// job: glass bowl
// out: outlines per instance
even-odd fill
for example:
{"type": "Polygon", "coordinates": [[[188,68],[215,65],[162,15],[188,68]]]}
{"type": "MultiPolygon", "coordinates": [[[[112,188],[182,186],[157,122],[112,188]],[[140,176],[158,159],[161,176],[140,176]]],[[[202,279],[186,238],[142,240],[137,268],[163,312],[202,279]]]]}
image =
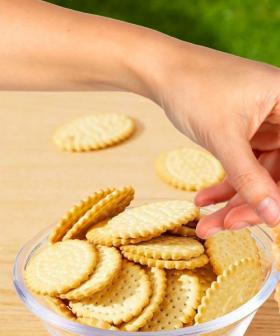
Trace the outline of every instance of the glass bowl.
{"type": "MultiPolygon", "coordinates": [[[[278,272],[274,269],[271,247],[272,238],[269,231],[261,226],[257,226],[250,228],[252,235],[257,243],[265,261],[266,276],[262,287],[256,295],[246,303],[230,313],[214,320],[197,325],[180,329],[169,331],[147,332],[141,332],[141,334],[157,336],[185,336],[190,335],[194,336],[199,335],[221,335],[240,336],[244,335],[254,316],[259,308],[270,296],[274,290],[280,277],[278,272]]],[[[49,309],[46,303],[40,297],[33,294],[26,288],[23,277],[23,273],[32,255],[38,252],[46,243],[51,227],[48,227],[34,237],[21,249],[16,258],[13,271],[13,279],[15,288],[18,295],[22,301],[31,312],[41,320],[50,334],[54,336],[74,335],[91,336],[116,336],[139,335],[139,332],[131,332],[109,331],[86,326],[66,319],[49,309]]]]}

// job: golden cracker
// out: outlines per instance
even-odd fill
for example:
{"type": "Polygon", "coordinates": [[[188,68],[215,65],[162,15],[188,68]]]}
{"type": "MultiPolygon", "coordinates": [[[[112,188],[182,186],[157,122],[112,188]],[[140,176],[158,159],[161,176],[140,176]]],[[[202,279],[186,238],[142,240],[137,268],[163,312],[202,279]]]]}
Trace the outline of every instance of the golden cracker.
{"type": "Polygon", "coordinates": [[[95,319],[96,318],[78,317],[77,320],[79,323],[96,328],[108,330],[113,330],[115,331],[119,329],[112,325],[107,322],[95,319]]]}
{"type": "Polygon", "coordinates": [[[87,280],[91,273],[92,273],[97,262],[97,252],[93,245],[85,241],[77,240],[67,240],[69,241],[59,242],[48,246],[31,259],[28,264],[25,271],[25,280],[28,287],[35,293],[53,296],[68,292],[70,290],[79,286],[83,281],[87,280]]]}
{"type": "Polygon", "coordinates": [[[200,284],[198,278],[194,275],[188,274],[184,272],[172,271],[167,271],[167,287],[165,296],[158,312],[153,317],[141,330],[142,331],[173,330],[172,329],[182,328],[184,324],[190,323],[200,302],[201,292],[200,284]]]}
{"type": "Polygon", "coordinates": [[[149,277],[151,281],[152,287],[152,295],[149,303],[140,314],[140,315],[136,317],[130,321],[122,325],[120,329],[127,331],[136,331],[143,327],[147,322],[151,320],[154,315],[159,311],[160,304],[161,304],[164,298],[166,290],[166,278],[165,271],[154,267],[148,270],[149,277]]]}
{"type": "Polygon", "coordinates": [[[211,286],[212,282],[216,281],[217,277],[215,273],[213,271],[212,267],[209,262],[206,266],[192,270],[191,272],[199,278],[200,283],[203,293],[203,295],[210,286],[211,286]]]}
{"type": "Polygon", "coordinates": [[[45,300],[53,311],[62,316],[68,319],[72,320],[76,320],[76,317],[64,302],[64,301],[57,297],[45,296],[44,298],[45,300]]]}
{"type": "Polygon", "coordinates": [[[165,235],[153,239],[146,242],[142,242],[136,245],[127,245],[120,247],[121,251],[139,255],[144,256],[148,258],[170,260],[187,260],[192,258],[197,257],[204,253],[204,248],[202,244],[198,241],[194,239],[187,237],[177,237],[169,235],[165,235]]]}
{"type": "Polygon", "coordinates": [[[156,163],[156,169],[157,173],[162,180],[177,188],[189,191],[197,191],[216,184],[222,181],[225,175],[222,165],[212,154],[204,150],[193,148],[180,148],[160,155],[156,163]]]}
{"type": "Polygon", "coordinates": [[[67,293],[60,296],[61,298],[71,300],[80,300],[90,296],[99,291],[110,285],[114,279],[117,275],[121,268],[121,264],[122,260],[121,256],[117,249],[110,247],[101,246],[97,247],[98,255],[98,261],[93,273],[88,280],[82,283],[79,287],[74,289],[67,293]]]}
{"type": "Polygon", "coordinates": [[[159,202],[151,203],[133,208],[127,209],[107,222],[105,226],[98,228],[93,228],[89,230],[86,236],[89,241],[98,244],[107,244],[117,238],[132,239],[143,237],[155,237],[166,231],[181,225],[197,217],[199,212],[198,208],[193,203],[185,201],[166,201],[164,202],[159,202]]]}
{"type": "Polygon", "coordinates": [[[92,208],[85,213],[72,227],[65,235],[63,238],[63,240],[71,239],[79,237],[83,237],[90,226],[112,216],[116,214],[116,210],[121,211],[127,206],[133,198],[134,192],[133,188],[129,186],[118,189],[114,190],[114,191],[103,198],[98,202],[92,206],[92,208]],[[122,204],[122,207],[119,206],[122,204]]]}
{"type": "Polygon", "coordinates": [[[123,260],[121,270],[110,286],[94,294],[89,298],[80,302],[71,301],[70,306],[73,312],[79,317],[81,316],[93,318],[117,325],[129,321],[134,317],[139,315],[145,306],[149,303],[149,299],[151,294],[151,284],[148,276],[145,270],[141,269],[141,267],[132,263],[123,260]]]}
{"type": "Polygon", "coordinates": [[[259,258],[258,248],[254,239],[251,234],[249,229],[245,228],[240,230],[232,231],[228,231],[230,230],[220,232],[213,236],[207,239],[205,243],[206,252],[209,257],[211,263],[213,267],[215,273],[219,275],[232,264],[239,260],[247,257],[250,258],[259,258]]]}
{"type": "Polygon", "coordinates": [[[193,269],[205,266],[208,262],[209,261],[208,257],[204,254],[201,255],[197,257],[192,258],[188,260],[171,260],[155,259],[127,252],[122,252],[125,258],[139,264],[151,267],[155,267],[167,269],[175,269],[179,270],[188,269],[193,269]]]}
{"type": "Polygon", "coordinates": [[[102,114],[91,115],[76,119],[61,127],[55,132],[53,139],[54,143],[61,149],[67,151],[78,151],[76,152],[95,150],[104,148],[118,144],[131,136],[135,129],[135,124],[133,120],[125,115],[115,114],[102,113],[102,114]]]}
{"type": "Polygon", "coordinates": [[[107,189],[102,189],[92,194],[85,198],[75,205],[58,221],[56,225],[51,232],[49,236],[49,242],[54,243],[58,241],[61,241],[63,237],[66,233],[79,219],[81,217],[95,204],[102,199],[107,195],[111,193],[116,189],[112,188],[105,188],[107,189]]]}
{"type": "Polygon", "coordinates": [[[211,287],[206,290],[206,293],[199,306],[195,319],[196,324],[213,320],[230,312],[236,309],[245,303],[255,295],[260,288],[263,281],[263,274],[260,262],[258,259],[248,258],[244,258],[229,266],[222,274],[218,276],[216,281],[212,283],[211,287]]]}
{"type": "Polygon", "coordinates": [[[175,228],[169,231],[172,234],[181,236],[186,237],[196,237],[196,229],[194,228],[189,227],[185,225],[182,225],[182,226],[175,228]]]}

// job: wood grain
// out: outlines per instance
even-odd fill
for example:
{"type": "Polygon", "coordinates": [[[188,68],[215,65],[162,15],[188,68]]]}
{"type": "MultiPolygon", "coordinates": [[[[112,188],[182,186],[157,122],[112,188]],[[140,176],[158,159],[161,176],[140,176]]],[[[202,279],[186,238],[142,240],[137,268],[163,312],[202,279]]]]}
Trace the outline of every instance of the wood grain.
{"type": "MultiPolygon", "coordinates": [[[[164,150],[167,150],[190,143],[187,139],[176,131],[168,121],[161,110],[154,104],[145,99],[131,94],[117,93],[32,93],[0,92],[0,127],[1,149],[0,172],[0,229],[0,335],[7,336],[46,336],[47,334],[42,325],[24,306],[16,296],[12,283],[12,266],[17,252],[24,243],[43,227],[55,222],[57,218],[75,202],[96,189],[106,186],[120,186],[130,184],[136,187],[136,199],[141,200],[177,198],[182,199],[193,198],[193,194],[173,189],[159,180],[155,174],[153,167],[155,157],[164,150]],[[137,119],[138,130],[132,139],[118,146],[92,153],[74,154],[61,152],[53,145],[51,137],[55,128],[74,117],[90,114],[92,112],[122,112],[137,119]]],[[[280,321],[275,304],[271,298],[257,314],[247,334],[249,336],[279,335],[280,321]]]]}

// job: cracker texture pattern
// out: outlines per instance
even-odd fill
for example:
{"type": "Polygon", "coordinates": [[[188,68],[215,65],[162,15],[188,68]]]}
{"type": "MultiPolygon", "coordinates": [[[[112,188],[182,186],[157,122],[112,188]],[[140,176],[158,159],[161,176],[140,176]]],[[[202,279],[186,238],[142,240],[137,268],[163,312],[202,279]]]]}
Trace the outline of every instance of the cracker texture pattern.
{"type": "Polygon", "coordinates": [[[170,260],[158,259],[150,258],[132,253],[128,252],[122,252],[123,256],[127,259],[139,264],[151,267],[155,267],[167,269],[175,269],[180,270],[189,269],[193,269],[205,266],[208,262],[209,261],[208,257],[204,254],[201,255],[197,257],[192,258],[188,260],[170,260]]]}
{"type": "Polygon", "coordinates": [[[97,263],[97,252],[93,245],[85,241],[77,240],[71,240],[63,242],[58,242],[52,245],[47,246],[44,250],[41,251],[30,260],[25,271],[25,280],[28,287],[34,292],[38,294],[49,295],[53,296],[68,292],[71,289],[78,287],[83,281],[87,280],[97,263]]]}
{"type": "Polygon", "coordinates": [[[159,310],[153,317],[140,331],[143,331],[173,330],[172,329],[182,328],[184,324],[190,323],[195,315],[195,311],[199,304],[201,296],[201,287],[198,278],[194,275],[176,271],[167,271],[167,286],[166,293],[159,310]]]}
{"type": "Polygon", "coordinates": [[[97,292],[103,290],[107,286],[109,286],[117,275],[121,268],[121,264],[122,260],[121,256],[117,249],[110,247],[101,246],[97,247],[98,253],[98,261],[93,273],[88,280],[82,283],[79,287],[74,289],[67,293],[60,296],[62,298],[70,300],[81,300],[92,295],[97,292]]]}
{"type": "Polygon", "coordinates": [[[146,271],[137,265],[123,260],[122,265],[122,269],[111,285],[96,293],[89,298],[80,302],[71,301],[70,306],[73,312],[79,317],[87,317],[105,321],[117,325],[129,321],[134,317],[140,314],[144,307],[148,305],[151,294],[151,283],[146,271]]]}
{"type": "Polygon", "coordinates": [[[104,113],[88,116],[87,116],[76,119],[61,127],[55,132],[53,139],[54,143],[62,150],[73,152],[81,152],[101,149],[118,144],[131,136],[135,128],[135,124],[132,119],[124,115],[116,114],[104,113]]]}
{"type": "Polygon", "coordinates": [[[148,272],[152,286],[152,295],[150,299],[149,303],[140,314],[140,315],[123,325],[121,329],[127,331],[136,331],[143,327],[147,322],[151,320],[154,315],[159,311],[159,307],[163,300],[166,292],[166,278],[165,271],[154,267],[148,270],[148,272]]]}
{"type": "Polygon", "coordinates": [[[258,259],[249,258],[245,258],[238,261],[234,264],[229,266],[222,274],[218,276],[216,281],[212,283],[211,287],[206,290],[206,294],[202,299],[201,304],[199,305],[197,314],[195,317],[196,324],[209,321],[224,315],[234,310],[242,305],[254,296],[260,288],[263,281],[263,274],[260,262],[258,259]]]}
{"type": "Polygon", "coordinates": [[[71,209],[64,214],[62,218],[58,221],[56,225],[51,232],[49,236],[49,242],[54,243],[62,240],[63,237],[70,228],[95,204],[106,196],[114,191],[114,188],[105,188],[107,189],[102,189],[94,193],[83,199],[72,207],[71,209]]]}
{"type": "Polygon", "coordinates": [[[107,222],[107,225],[99,228],[93,228],[88,232],[86,236],[88,240],[96,244],[113,245],[113,240],[117,238],[128,239],[136,239],[142,237],[155,237],[169,230],[179,226],[197,217],[199,210],[193,203],[185,201],[167,201],[163,202],[159,202],[151,203],[137,207],[127,209],[107,222]]]}
{"type": "Polygon", "coordinates": [[[53,311],[66,318],[72,320],[76,320],[76,317],[64,302],[64,301],[57,297],[45,296],[44,298],[46,302],[47,302],[49,306],[53,311]]]}
{"type": "Polygon", "coordinates": [[[222,181],[225,175],[222,165],[212,154],[204,150],[193,148],[180,148],[161,155],[156,162],[156,171],[160,178],[169,184],[177,188],[188,191],[197,191],[216,184],[222,181]]]}
{"type": "Polygon", "coordinates": [[[250,258],[255,258],[259,259],[259,255],[258,248],[254,239],[251,235],[250,229],[245,228],[240,230],[232,231],[228,231],[230,230],[220,232],[213,236],[207,239],[205,243],[206,251],[214,270],[217,275],[222,274],[229,266],[237,261],[247,257],[250,258]]]}
{"type": "Polygon", "coordinates": [[[202,244],[198,241],[194,239],[186,237],[176,237],[169,235],[164,235],[145,242],[140,243],[136,245],[126,245],[121,247],[121,251],[139,255],[144,256],[149,258],[169,260],[187,260],[192,258],[197,257],[204,253],[204,248],[202,244]]]}

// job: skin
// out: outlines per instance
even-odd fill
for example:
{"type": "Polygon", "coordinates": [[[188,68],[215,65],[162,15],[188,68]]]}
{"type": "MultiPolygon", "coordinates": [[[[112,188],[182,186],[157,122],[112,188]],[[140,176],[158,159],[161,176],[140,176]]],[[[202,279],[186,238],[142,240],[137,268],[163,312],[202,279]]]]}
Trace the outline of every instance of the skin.
{"type": "Polygon", "coordinates": [[[229,202],[225,207],[200,221],[197,228],[198,235],[204,238],[226,228],[235,229],[264,222],[271,226],[277,225],[280,220],[280,195],[277,183],[280,178],[279,162],[280,152],[280,72],[277,68],[185,42],[149,29],[110,19],[73,11],[37,0],[0,0],[0,90],[120,90],[134,92],[149,98],[161,106],[177,129],[197,143],[209,150],[222,162],[227,174],[227,179],[221,184],[198,193],[195,200],[197,205],[202,206],[223,201],[229,202]]]}

